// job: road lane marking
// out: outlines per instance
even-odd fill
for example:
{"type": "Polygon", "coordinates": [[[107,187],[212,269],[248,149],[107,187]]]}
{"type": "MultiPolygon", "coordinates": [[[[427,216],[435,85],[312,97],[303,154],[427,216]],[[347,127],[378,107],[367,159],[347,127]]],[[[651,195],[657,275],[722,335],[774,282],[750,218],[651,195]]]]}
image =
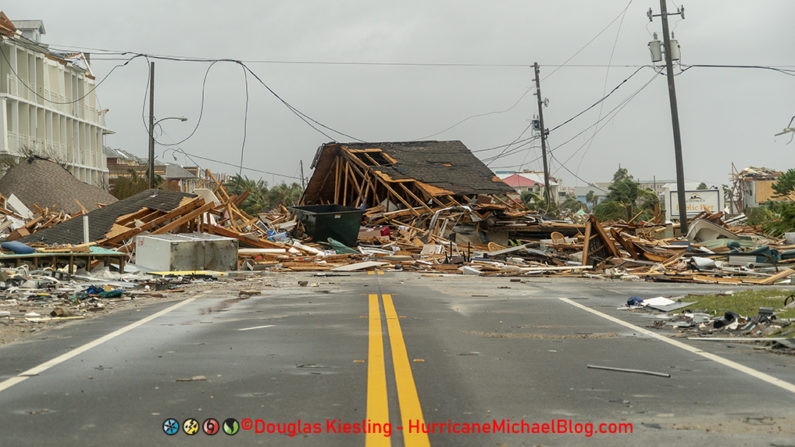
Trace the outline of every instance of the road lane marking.
{"type": "Polygon", "coordinates": [[[370,270],[369,272],[368,270],[368,275],[374,275],[375,273],[374,271],[370,270]]]}
{"type": "Polygon", "coordinates": [[[257,329],[273,327],[274,325],[270,324],[272,325],[264,325],[251,327],[243,328],[238,329],[238,331],[247,331],[257,329]]]}
{"type": "Polygon", "coordinates": [[[17,376],[9,378],[0,383],[0,392],[1,392],[27,379],[32,376],[36,376],[50,368],[66,361],[127,332],[194,301],[197,298],[190,298],[169,307],[114,331],[104,336],[83,345],[21,373],[17,376]]]}
{"type": "Polygon", "coordinates": [[[644,334],[684,350],[695,354],[736,370],[768,383],[784,389],[795,394],[795,385],[762,372],[733,361],[705,351],[687,344],[656,333],[649,330],[632,324],[606,314],[575,302],[567,298],[560,298],[560,300],[571,305],[633,330],[644,334]]]}
{"type": "Polygon", "coordinates": [[[383,275],[384,273],[383,271],[379,270],[377,272],[378,275],[383,275]]]}
{"type": "MultiPolygon", "coordinates": [[[[383,335],[379,302],[377,294],[369,294],[369,328],[367,405],[366,414],[368,421],[382,426],[389,423],[387,390],[383,341],[383,335]]],[[[391,446],[391,440],[382,433],[366,433],[366,447],[391,446]]]]}
{"type": "Polygon", "coordinates": [[[424,422],[422,411],[403,336],[398,317],[390,294],[382,294],[384,307],[391,347],[399,405],[403,427],[404,445],[408,447],[430,447],[429,439],[426,433],[409,431],[410,422],[413,421],[421,427],[424,422]]]}

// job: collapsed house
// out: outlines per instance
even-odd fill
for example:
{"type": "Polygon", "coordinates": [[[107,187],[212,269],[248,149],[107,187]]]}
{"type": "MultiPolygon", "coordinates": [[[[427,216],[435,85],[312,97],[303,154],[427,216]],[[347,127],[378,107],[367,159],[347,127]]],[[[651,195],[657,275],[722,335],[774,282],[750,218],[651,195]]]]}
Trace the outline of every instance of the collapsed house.
{"type": "Polygon", "coordinates": [[[29,208],[36,206],[47,208],[52,212],[63,212],[71,215],[76,213],[93,211],[101,205],[105,205],[116,202],[116,198],[106,191],[98,187],[82,182],[73,175],[61,165],[51,160],[35,157],[31,157],[22,160],[19,164],[12,166],[0,180],[0,193],[7,197],[14,195],[29,208]]]}
{"type": "Polygon", "coordinates": [[[406,213],[417,215],[422,211],[431,211],[433,207],[461,206],[479,195],[504,195],[514,191],[503,182],[459,141],[421,141],[414,142],[358,143],[326,143],[318,149],[311,167],[316,169],[307,186],[302,202],[307,205],[318,204],[337,204],[358,208],[362,207],[369,208],[381,206],[388,212],[404,209],[406,213]]]}
{"type": "Polygon", "coordinates": [[[548,235],[556,230],[564,234],[575,234],[580,226],[543,221],[538,215],[525,209],[521,204],[508,197],[514,190],[499,178],[460,141],[415,141],[410,142],[352,143],[329,143],[319,147],[312,164],[314,171],[302,199],[302,205],[320,205],[333,204],[366,210],[365,215],[366,222],[372,224],[387,223],[405,227],[421,235],[424,241],[478,243],[492,242],[505,243],[511,240],[548,235]]]}

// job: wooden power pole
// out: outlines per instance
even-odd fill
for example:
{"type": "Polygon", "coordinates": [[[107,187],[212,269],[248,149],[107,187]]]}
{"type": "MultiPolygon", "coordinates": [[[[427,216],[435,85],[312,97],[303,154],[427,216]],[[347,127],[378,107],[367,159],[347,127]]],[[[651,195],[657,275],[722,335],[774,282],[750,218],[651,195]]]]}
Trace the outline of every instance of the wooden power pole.
{"type": "Polygon", "coordinates": [[[543,110],[543,101],[540,88],[539,63],[534,63],[534,67],[536,90],[536,94],[538,102],[538,108],[541,137],[542,156],[544,172],[544,186],[546,205],[548,208],[551,204],[549,182],[549,171],[546,146],[546,129],[544,125],[543,110]]]}

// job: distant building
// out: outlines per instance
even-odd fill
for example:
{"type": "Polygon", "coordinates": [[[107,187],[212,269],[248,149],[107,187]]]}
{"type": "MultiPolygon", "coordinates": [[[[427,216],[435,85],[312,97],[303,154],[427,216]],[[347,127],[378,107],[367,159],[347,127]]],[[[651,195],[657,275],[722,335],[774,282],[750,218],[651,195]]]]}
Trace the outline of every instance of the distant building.
{"type": "MultiPolygon", "coordinates": [[[[507,172],[501,171],[497,171],[497,176],[505,183],[516,191],[519,196],[525,191],[530,191],[543,197],[544,195],[544,172],[527,171],[517,172],[513,171],[507,172]]],[[[559,181],[551,176],[549,187],[550,191],[550,195],[555,203],[559,203],[565,199],[566,191],[560,190],[559,181]]]]}
{"type": "Polygon", "coordinates": [[[764,203],[770,200],[781,200],[775,196],[775,192],[772,188],[774,184],[782,174],[781,172],[762,167],[748,167],[739,172],[732,172],[732,179],[733,183],[732,194],[732,212],[743,212],[749,208],[755,208],[764,203]]]}
{"type": "Polygon", "coordinates": [[[89,57],[83,53],[69,54],[53,51],[40,40],[46,31],[41,20],[21,20],[13,22],[0,11],[0,127],[0,154],[18,159],[31,155],[51,158],[61,163],[80,181],[106,188],[108,181],[108,170],[103,152],[105,135],[111,132],[105,127],[104,116],[108,109],[99,110],[95,90],[96,82],[89,65],[89,57]]]}
{"type": "Polygon", "coordinates": [[[575,196],[578,201],[587,205],[590,209],[593,205],[598,204],[607,198],[608,193],[607,191],[607,187],[589,186],[577,186],[569,189],[571,194],[575,196]],[[587,197],[589,192],[593,192],[594,198],[593,202],[588,202],[587,197]]]}
{"type": "Polygon", "coordinates": [[[638,179],[635,181],[639,184],[639,188],[648,189],[654,192],[658,196],[665,191],[666,185],[671,184],[675,184],[677,180],[673,179],[638,179]]]}

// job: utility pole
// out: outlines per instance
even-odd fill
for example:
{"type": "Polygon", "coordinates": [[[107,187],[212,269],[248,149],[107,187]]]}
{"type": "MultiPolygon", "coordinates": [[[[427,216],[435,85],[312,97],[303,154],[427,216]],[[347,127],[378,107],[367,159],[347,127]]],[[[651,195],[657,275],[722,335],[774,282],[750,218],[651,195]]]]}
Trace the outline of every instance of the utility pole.
{"type": "Polygon", "coordinates": [[[538,108],[541,137],[542,154],[544,173],[544,177],[545,199],[548,208],[551,204],[549,184],[549,172],[546,145],[546,129],[544,125],[543,112],[543,102],[540,89],[539,65],[536,61],[534,65],[536,92],[538,103],[538,108]]]}
{"type": "Polygon", "coordinates": [[[149,189],[154,189],[155,185],[154,176],[154,146],[155,148],[154,139],[154,77],[155,69],[154,62],[150,62],[149,98],[149,140],[148,175],[149,189]]]}
{"type": "Polygon", "coordinates": [[[301,185],[302,189],[305,189],[304,173],[303,168],[303,161],[301,160],[299,160],[300,171],[301,185]]]}
{"type": "MultiPolygon", "coordinates": [[[[667,5],[666,0],[660,0],[660,5],[661,11],[659,15],[655,15],[649,10],[648,16],[651,22],[653,16],[661,16],[664,44],[664,50],[671,114],[674,143],[677,183],[677,196],[679,207],[680,230],[682,235],[687,234],[688,228],[682,151],[678,111],[673,70],[673,53],[676,52],[678,61],[678,41],[676,50],[671,44],[671,39],[669,31],[667,5]]],[[[684,19],[684,8],[680,8],[676,13],[670,15],[679,15],[684,19]]]]}

